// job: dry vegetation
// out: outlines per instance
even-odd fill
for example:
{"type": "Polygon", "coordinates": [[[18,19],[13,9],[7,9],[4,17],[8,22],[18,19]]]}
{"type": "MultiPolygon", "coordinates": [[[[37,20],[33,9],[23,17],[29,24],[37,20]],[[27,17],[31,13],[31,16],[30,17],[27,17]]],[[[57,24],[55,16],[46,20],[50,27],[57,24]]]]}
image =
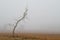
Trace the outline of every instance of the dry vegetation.
{"type": "Polygon", "coordinates": [[[16,34],[15,37],[11,37],[13,36],[11,34],[3,33],[5,34],[1,33],[0,34],[0,40],[60,40],[60,34],[36,34],[26,33],[22,34],[20,33],[21,34],[16,34]]]}

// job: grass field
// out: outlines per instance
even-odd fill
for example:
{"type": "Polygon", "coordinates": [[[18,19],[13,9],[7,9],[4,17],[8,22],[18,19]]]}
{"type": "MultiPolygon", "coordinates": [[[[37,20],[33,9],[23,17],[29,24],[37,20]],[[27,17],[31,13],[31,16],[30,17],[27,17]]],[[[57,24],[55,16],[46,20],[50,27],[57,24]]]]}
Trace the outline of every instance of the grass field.
{"type": "Polygon", "coordinates": [[[42,34],[38,33],[40,34],[31,33],[27,33],[21,34],[22,33],[16,34],[15,33],[15,37],[11,37],[13,36],[10,34],[4,33],[0,33],[0,40],[60,40],[60,34],[42,34]]]}

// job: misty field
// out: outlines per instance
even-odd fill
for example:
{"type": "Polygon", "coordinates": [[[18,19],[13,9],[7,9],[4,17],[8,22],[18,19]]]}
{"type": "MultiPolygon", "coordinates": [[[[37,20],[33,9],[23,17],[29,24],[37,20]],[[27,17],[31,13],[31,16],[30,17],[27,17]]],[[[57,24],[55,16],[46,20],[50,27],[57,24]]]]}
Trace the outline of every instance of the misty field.
{"type": "Polygon", "coordinates": [[[60,40],[60,34],[37,34],[25,33],[23,34],[19,33],[21,34],[16,34],[15,37],[11,37],[13,36],[9,34],[2,34],[1,32],[0,36],[0,40],[60,40]]]}

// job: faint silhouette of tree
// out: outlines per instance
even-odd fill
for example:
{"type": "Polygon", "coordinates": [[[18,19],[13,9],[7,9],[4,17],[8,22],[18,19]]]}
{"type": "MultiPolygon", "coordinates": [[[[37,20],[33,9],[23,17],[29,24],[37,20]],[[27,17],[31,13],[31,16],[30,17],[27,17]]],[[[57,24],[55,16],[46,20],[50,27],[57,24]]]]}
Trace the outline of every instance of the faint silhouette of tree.
{"type": "Polygon", "coordinates": [[[24,13],[23,14],[22,18],[21,18],[18,20],[17,20],[13,29],[13,32],[12,33],[14,38],[14,36],[16,28],[17,27],[19,22],[20,22],[24,19],[26,19],[24,18],[28,15],[27,14],[28,9],[26,8],[24,13]]]}

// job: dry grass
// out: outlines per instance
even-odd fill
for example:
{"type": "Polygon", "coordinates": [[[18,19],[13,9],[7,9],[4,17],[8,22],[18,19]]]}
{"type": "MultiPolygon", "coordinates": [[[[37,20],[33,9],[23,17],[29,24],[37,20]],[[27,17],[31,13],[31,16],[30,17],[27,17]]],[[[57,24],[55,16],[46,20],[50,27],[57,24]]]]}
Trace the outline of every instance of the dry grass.
{"type": "Polygon", "coordinates": [[[60,40],[60,34],[36,34],[32,33],[34,34],[28,33],[23,33],[25,34],[18,33],[20,34],[15,34],[15,38],[14,36],[13,38],[11,34],[9,34],[3,33],[5,34],[1,33],[0,34],[0,40],[60,40]]]}

